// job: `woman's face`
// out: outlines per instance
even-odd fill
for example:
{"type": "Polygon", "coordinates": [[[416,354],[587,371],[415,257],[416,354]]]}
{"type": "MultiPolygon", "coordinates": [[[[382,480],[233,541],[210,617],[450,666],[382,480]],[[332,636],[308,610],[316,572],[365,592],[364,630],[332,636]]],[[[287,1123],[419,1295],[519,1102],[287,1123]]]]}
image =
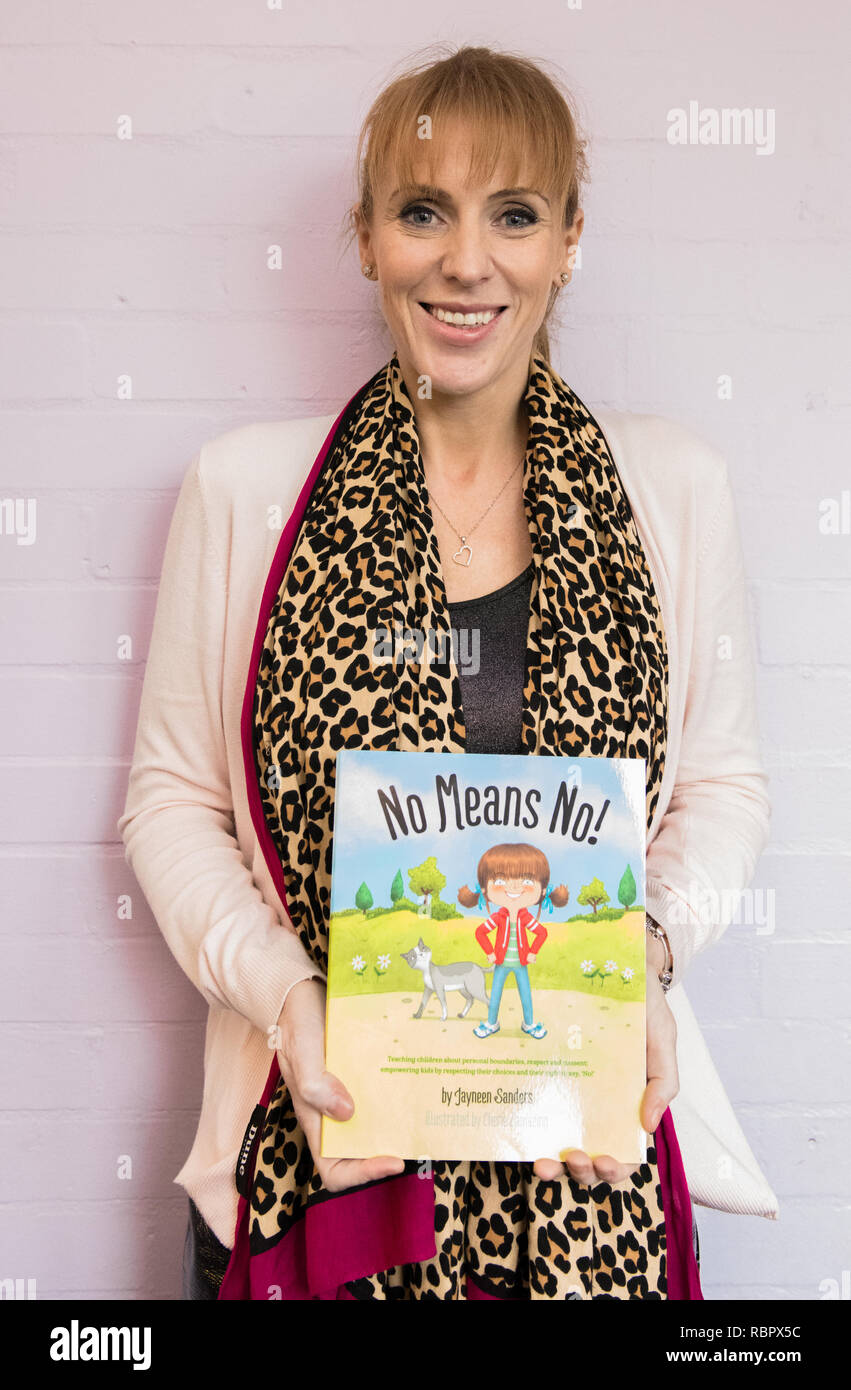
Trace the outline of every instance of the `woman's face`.
{"type": "Polygon", "coordinates": [[[375,266],[383,310],[406,380],[429,377],[432,392],[466,396],[489,387],[504,375],[525,381],[534,338],[546,312],[551,291],[572,268],[571,248],[578,243],[584,217],[579,211],[571,229],[564,228],[561,207],[552,192],[529,188],[507,190],[499,167],[488,186],[465,187],[463,181],[470,156],[460,131],[458,140],[446,142],[449,152],[435,172],[435,186],[404,190],[388,179],[376,190],[371,228],[358,218],[361,261],[375,266]],[[486,322],[471,327],[438,321],[437,309],[447,312],[485,312],[486,322]]]}

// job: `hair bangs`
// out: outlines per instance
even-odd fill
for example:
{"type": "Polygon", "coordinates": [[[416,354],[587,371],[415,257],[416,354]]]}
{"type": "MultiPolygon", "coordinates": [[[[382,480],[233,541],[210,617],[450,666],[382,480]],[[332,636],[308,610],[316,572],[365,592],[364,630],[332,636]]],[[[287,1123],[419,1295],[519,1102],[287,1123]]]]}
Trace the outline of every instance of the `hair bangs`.
{"type": "Polygon", "coordinates": [[[383,175],[392,173],[392,188],[437,184],[439,170],[447,155],[456,152],[460,146],[459,137],[469,143],[469,157],[464,181],[468,187],[488,187],[499,173],[501,186],[507,188],[523,187],[555,198],[560,212],[567,212],[567,194],[571,171],[569,160],[560,148],[547,143],[522,111],[480,99],[472,108],[454,104],[446,93],[440,93],[429,116],[430,138],[421,140],[416,133],[417,127],[411,118],[394,123],[384,155],[376,161],[383,175]]]}
{"type": "Polygon", "coordinates": [[[530,845],[524,844],[500,844],[489,849],[481,858],[478,868],[480,885],[485,889],[487,881],[501,876],[511,879],[530,877],[546,886],[549,874],[549,863],[543,852],[530,845]]]}

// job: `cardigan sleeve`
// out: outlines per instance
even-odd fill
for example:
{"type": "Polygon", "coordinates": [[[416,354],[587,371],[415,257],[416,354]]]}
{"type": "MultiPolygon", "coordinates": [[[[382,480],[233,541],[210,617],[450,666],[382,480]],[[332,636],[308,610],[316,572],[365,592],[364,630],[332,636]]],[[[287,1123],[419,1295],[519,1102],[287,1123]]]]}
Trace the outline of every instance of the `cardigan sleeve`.
{"type": "Polygon", "coordinates": [[[235,1010],[265,1032],[276,1023],[290,987],[305,978],[323,978],[292,928],[262,896],[236,837],[222,711],[222,681],[227,595],[226,579],[211,542],[206,518],[199,453],[184,477],[169,529],[145,674],[125,807],[117,823],[128,860],[174,957],[208,1002],[235,1010]]]}
{"type": "Polygon", "coordinates": [[[756,704],[755,663],[749,622],[745,569],[734,499],[725,462],[721,458],[715,493],[696,558],[693,636],[680,756],[671,801],[647,853],[647,912],[666,930],[674,959],[673,984],[679,983],[694,955],[719,939],[733,918],[769,836],[771,802],[760,754],[756,704]]]}

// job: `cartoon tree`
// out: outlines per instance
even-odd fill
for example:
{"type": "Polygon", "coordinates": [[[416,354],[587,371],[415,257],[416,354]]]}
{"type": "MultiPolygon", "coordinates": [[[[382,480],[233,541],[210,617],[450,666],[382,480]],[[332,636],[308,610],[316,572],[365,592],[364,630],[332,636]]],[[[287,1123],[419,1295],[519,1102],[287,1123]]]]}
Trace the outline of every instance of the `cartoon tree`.
{"type": "Polygon", "coordinates": [[[391,885],[390,892],[391,902],[395,905],[404,895],[404,885],[401,870],[397,870],[391,885]]]}
{"type": "Polygon", "coordinates": [[[430,856],[419,866],[408,871],[410,889],[413,894],[424,899],[427,914],[431,915],[432,899],[439,899],[441,891],[446,884],[446,876],[440,872],[436,865],[436,856],[430,856]]]}
{"type": "Polygon", "coordinates": [[[628,864],[618,886],[618,900],[627,911],[635,901],[637,891],[635,881],[630,867],[628,864]]]}
{"type": "Polygon", "coordinates": [[[355,896],[355,904],[365,915],[367,910],[373,906],[374,899],[366,883],[362,882],[355,896]]]}
{"type": "Polygon", "coordinates": [[[610,901],[609,896],[599,878],[595,878],[581,889],[577,899],[578,904],[592,906],[593,912],[596,917],[598,907],[610,901]]]}

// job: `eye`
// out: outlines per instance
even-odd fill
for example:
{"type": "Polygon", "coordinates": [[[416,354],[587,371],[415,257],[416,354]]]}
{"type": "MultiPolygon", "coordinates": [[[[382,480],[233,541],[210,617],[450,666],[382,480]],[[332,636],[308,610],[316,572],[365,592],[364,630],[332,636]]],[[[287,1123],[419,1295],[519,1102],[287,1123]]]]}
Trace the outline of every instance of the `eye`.
{"type": "Polygon", "coordinates": [[[424,213],[430,218],[434,216],[434,210],[423,204],[412,204],[405,208],[399,215],[400,220],[407,221],[413,226],[428,227],[434,224],[429,221],[424,221],[414,220],[413,214],[418,213],[424,213]]]}
{"type": "Polygon", "coordinates": [[[502,877],[498,877],[492,881],[495,887],[504,887],[506,880],[502,877]]]}
{"type": "MultiPolygon", "coordinates": [[[[422,227],[430,227],[435,225],[434,220],[436,216],[435,210],[424,204],[410,204],[399,213],[399,220],[406,222],[411,226],[422,227]]],[[[508,224],[509,229],[522,229],[536,224],[539,220],[538,215],[530,208],[523,206],[518,206],[505,209],[499,216],[503,218],[511,219],[508,224]]]]}
{"type": "Polygon", "coordinates": [[[519,222],[514,222],[510,224],[511,228],[521,229],[536,224],[539,220],[537,215],[529,208],[524,206],[517,206],[505,210],[501,215],[502,217],[513,218],[521,218],[526,220],[519,222]]]}
{"type": "Polygon", "coordinates": [[[535,887],[535,881],[530,878],[525,878],[522,885],[524,887],[535,887]]]}

